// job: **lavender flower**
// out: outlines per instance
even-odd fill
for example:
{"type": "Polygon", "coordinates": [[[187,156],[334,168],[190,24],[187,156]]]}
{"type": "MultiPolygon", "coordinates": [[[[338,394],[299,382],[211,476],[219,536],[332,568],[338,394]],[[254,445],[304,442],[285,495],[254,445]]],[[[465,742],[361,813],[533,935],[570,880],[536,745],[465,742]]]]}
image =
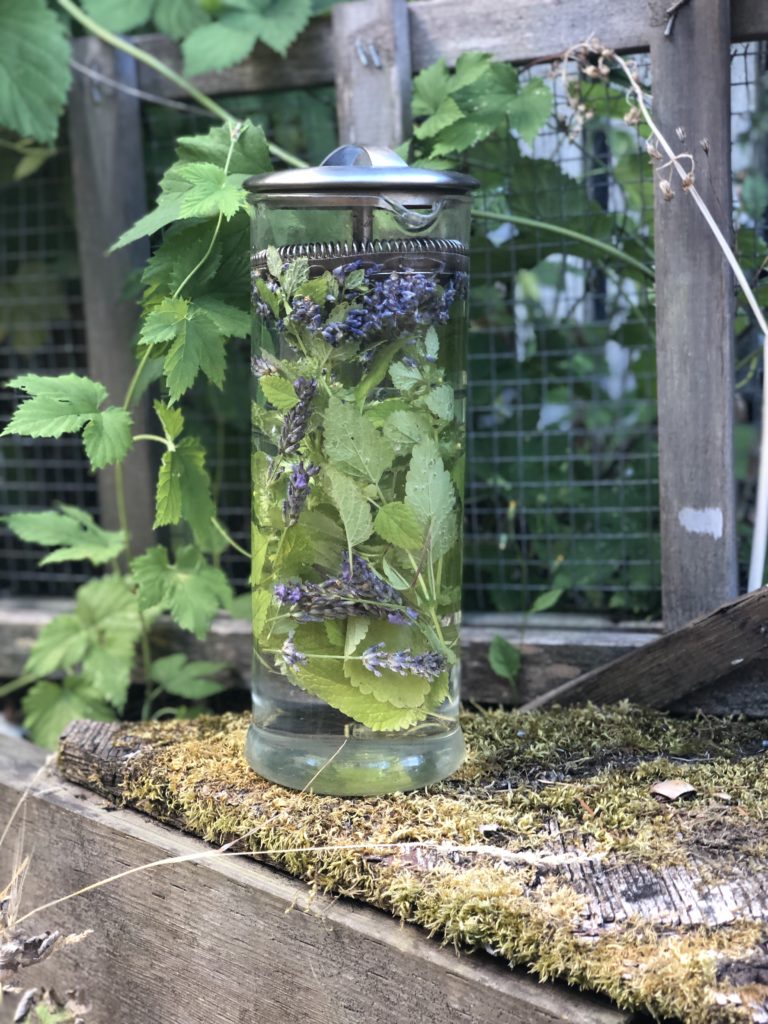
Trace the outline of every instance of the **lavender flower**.
{"type": "Polygon", "coordinates": [[[446,658],[435,652],[429,652],[422,654],[413,654],[409,649],[393,652],[386,652],[384,641],[367,648],[362,655],[362,662],[364,667],[378,677],[382,675],[382,669],[388,669],[397,673],[402,676],[410,674],[420,676],[431,682],[439,676],[447,667],[446,658]]]}
{"type": "Polygon", "coordinates": [[[277,373],[276,367],[269,361],[261,357],[253,356],[251,360],[251,370],[254,375],[259,378],[277,373]]]}
{"type": "Polygon", "coordinates": [[[323,321],[323,313],[321,307],[310,298],[306,296],[294,301],[289,318],[293,322],[304,325],[315,331],[319,330],[323,321]]]}
{"type": "Polygon", "coordinates": [[[312,464],[305,466],[305,462],[301,461],[294,466],[288,482],[287,496],[282,505],[283,518],[287,525],[293,525],[297,522],[309,492],[310,479],[320,471],[320,467],[312,464]]]}
{"type": "Polygon", "coordinates": [[[351,616],[384,618],[395,624],[410,624],[418,618],[418,612],[406,605],[399,593],[377,575],[366,561],[358,555],[354,556],[351,572],[346,554],[342,561],[342,571],[338,577],[330,577],[320,583],[278,584],[274,590],[275,596],[280,604],[289,604],[291,613],[300,621],[317,622],[333,619],[344,619],[351,616]]]}
{"type": "Polygon", "coordinates": [[[291,455],[296,452],[306,432],[311,411],[311,403],[317,389],[317,380],[300,377],[293,382],[294,390],[299,400],[295,406],[287,412],[284,418],[278,445],[277,456],[283,456],[291,455]]]}
{"type": "Polygon", "coordinates": [[[286,667],[293,669],[307,664],[307,655],[297,650],[294,641],[295,634],[291,631],[288,635],[281,648],[282,659],[286,667]]]}

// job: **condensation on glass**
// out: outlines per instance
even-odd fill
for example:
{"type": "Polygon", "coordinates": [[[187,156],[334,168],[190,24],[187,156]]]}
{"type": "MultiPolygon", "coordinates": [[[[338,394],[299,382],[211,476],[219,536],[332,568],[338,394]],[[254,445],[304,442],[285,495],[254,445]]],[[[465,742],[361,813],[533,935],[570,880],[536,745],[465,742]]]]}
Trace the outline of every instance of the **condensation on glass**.
{"type": "Polygon", "coordinates": [[[464,745],[458,721],[459,659],[466,380],[465,351],[470,178],[460,174],[408,167],[393,151],[372,147],[345,146],[333,152],[320,167],[262,175],[247,182],[254,208],[252,257],[253,329],[252,577],[254,634],[253,715],[245,754],[260,775],[293,788],[343,795],[378,794],[421,787],[450,775],[464,759],[464,745]]]}

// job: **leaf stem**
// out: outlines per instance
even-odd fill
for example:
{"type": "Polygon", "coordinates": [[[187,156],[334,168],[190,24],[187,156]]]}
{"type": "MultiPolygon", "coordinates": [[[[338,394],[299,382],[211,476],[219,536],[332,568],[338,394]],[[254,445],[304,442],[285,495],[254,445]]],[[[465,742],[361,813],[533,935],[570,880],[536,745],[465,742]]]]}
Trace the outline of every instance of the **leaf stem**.
{"type": "MultiPolygon", "coordinates": [[[[89,16],[72,0],[56,0],[57,4],[90,33],[149,67],[179,87],[201,106],[226,123],[236,120],[226,109],[195,86],[188,80],[153,55],[144,51],[127,40],[105,28],[89,16]]],[[[273,143],[267,142],[268,149],[273,156],[290,166],[301,168],[308,166],[306,162],[273,143]]]]}
{"type": "Polygon", "coordinates": [[[139,434],[133,436],[133,441],[153,441],[162,444],[170,451],[175,450],[175,445],[167,438],[152,434],[139,434]]]}
{"type": "Polygon", "coordinates": [[[632,267],[651,280],[655,280],[654,270],[617,247],[590,236],[558,224],[526,217],[521,215],[497,213],[480,209],[473,209],[472,213],[473,217],[506,223],[510,223],[539,230],[577,241],[600,251],[632,267]]]}
{"type": "Polygon", "coordinates": [[[227,543],[231,547],[250,561],[252,556],[251,553],[235,541],[216,517],[211,517],[211,522],[214,527],[227,543]]]}

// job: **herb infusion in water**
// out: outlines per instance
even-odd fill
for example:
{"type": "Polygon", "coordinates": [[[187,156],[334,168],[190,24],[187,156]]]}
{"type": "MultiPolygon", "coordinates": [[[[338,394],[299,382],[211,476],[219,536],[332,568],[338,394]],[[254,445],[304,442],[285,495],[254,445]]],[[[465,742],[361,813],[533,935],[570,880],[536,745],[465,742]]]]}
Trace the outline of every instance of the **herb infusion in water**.
{"type": "Polygon", "coordinates": [[[245,753],[254,768],[268,778],[295,788],[345,795],[381,793],[419,787],[446,776],[462,762],[464,750],[458,719],[465,366],[467,189],[472,179],[409,168],[390,152],[345,146],[303,181],[301,172],[283,172],[253,180],[255,200],[253,403],[253,607],[254,653],[253,720],[245,753]]]}

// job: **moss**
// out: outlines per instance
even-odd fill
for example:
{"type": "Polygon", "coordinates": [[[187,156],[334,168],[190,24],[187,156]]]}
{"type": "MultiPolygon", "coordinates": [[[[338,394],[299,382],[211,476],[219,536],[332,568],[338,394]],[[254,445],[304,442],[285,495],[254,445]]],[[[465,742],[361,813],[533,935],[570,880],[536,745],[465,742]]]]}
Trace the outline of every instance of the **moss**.
{"type": "Polygon", "coordinates": [[[469,758],[458,774],[428,791],[357,800],[296,793],[268,783],[251,772],[241,756],[248,721],[242,715],[126,727],[122,742],[138,752],[126,760],[123,799],[128,804],[218,844],[240,837],[251,850],[267,851],[271,861],[322,889],[365,900],[462,948],[484,948],[538,973],[607,994],[621,1005],[697,1024],[752,1020],[748,1005],[768,996],[761,986],[731,983],[722,965],[748,960],[768,937],[764,923],[744,917],[719,925],[669,923],[661,914],[644,920],[637,891],[629,916],[598,914],[594,908],[615,898],[578,883],[582,872],[604,870],[604,880],[643,877],[650,891],[678,867],[707,862],[702,887],[743,878],[768,851],[768,786],[761,723],[705,718],[681,721],[624,704],[613,708],[556,709],[535,714],[496,712],[464,716],[469,758]],[[691,800],[663,804],[649,792],[653,782],[670,777],[686,779],[697,789],[691,800]],[[570,867],[563,859],[590,858],[584,866],[570,867]],[[392,849],[377,844],[415,844],[392,849]]]}

